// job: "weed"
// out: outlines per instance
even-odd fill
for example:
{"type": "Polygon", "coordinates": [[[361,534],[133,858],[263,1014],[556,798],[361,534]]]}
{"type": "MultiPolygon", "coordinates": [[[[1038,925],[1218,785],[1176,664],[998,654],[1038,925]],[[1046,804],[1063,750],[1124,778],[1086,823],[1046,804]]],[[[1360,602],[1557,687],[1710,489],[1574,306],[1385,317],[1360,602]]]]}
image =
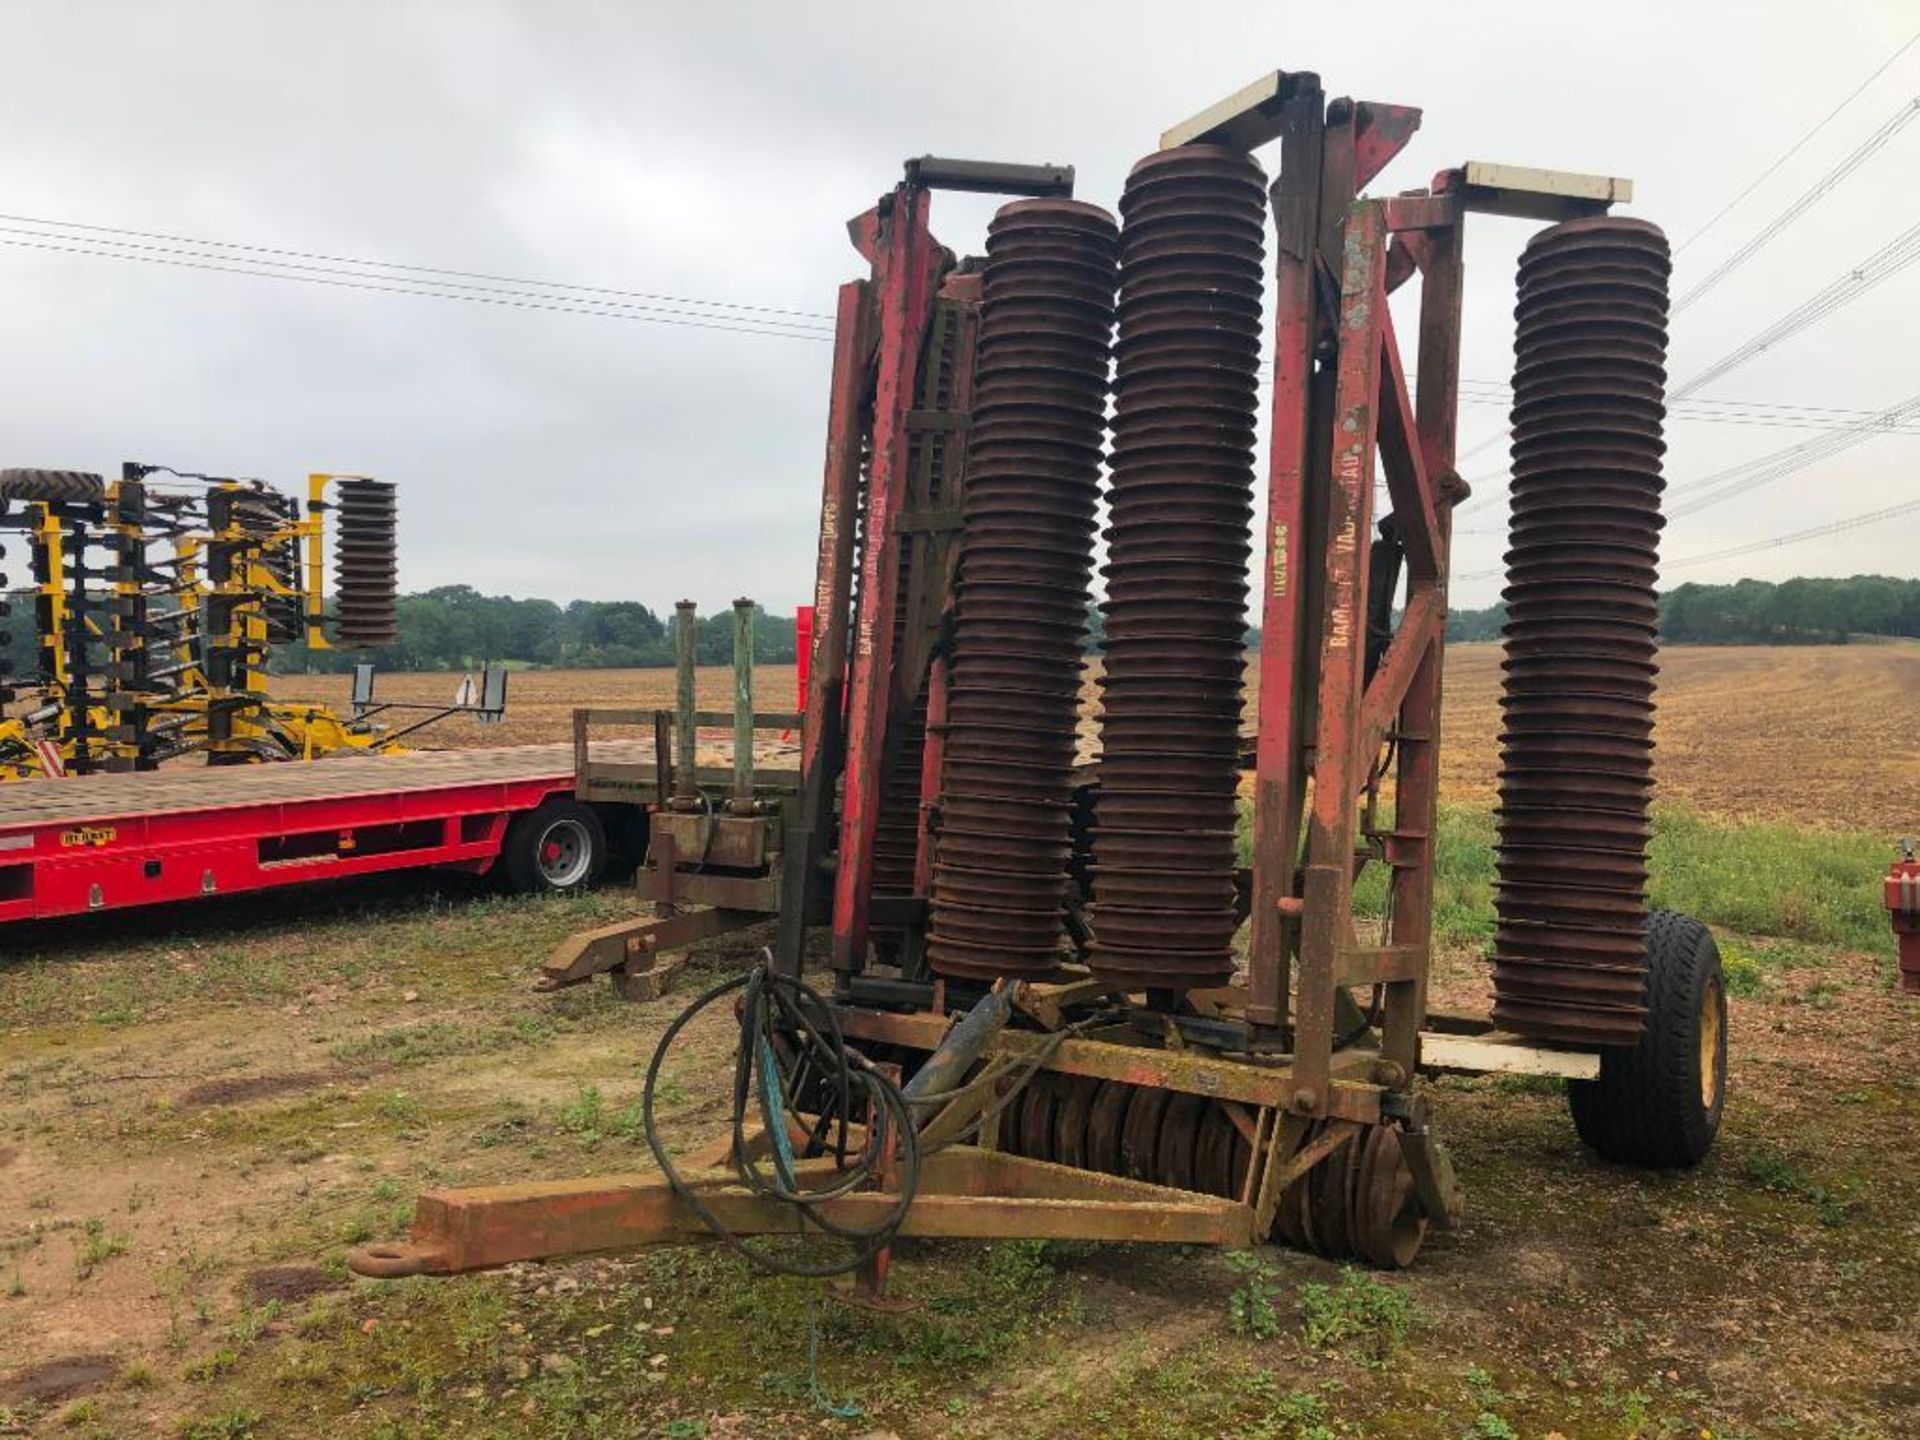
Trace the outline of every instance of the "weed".
{"type": "Polygon", "coordinates": [[[704,1440],[708,1433],[708,1425],[702,1418],[682,1417],[671,1420],[663,1427],[662,1434],[665,1440],[704,1440]]]}
{"type": "Polygon", "coordinates": [[[1275,1401],[1269,1413],[1272,1421],[1287,1428],[1282,1433],[1292,1435],[1297,1440],[1334,1440],[1336,1433],[1330,1424],[1328,1408],[1322,1397],[1310,1391],[1292,1390],[1275,1401]]]}
{"type": "Polygon", "coordinates": [[[187,1366],[183,1372],[185,1379],[201,1382],[208,1381],[231,1372],[238,1365],[238,1354],[234,1349],[224,1347],[212,1352],[187,1366]]]}
{"type": "Polygon", "coordinates": [[[1299,1288],[1299,1306],[1303,1324],[1303,1339],[1314,1348],[1327,1348],[1348,1341],[1359,1341],[1363,1350],[1362,1363],[1380,1365],[1403,1340],[1416,1317],[1415,1306],[1406,1295],[1356,1268],[1345,1267],[1337,1284],[1308,1283],[1299,1288]]]}
{"type": "Polygon", "coordinates": [[[260,1434],[265,1419],[259,1412],[246,1409],[232,1409],[201,1418],[184,1421],[178,1430],[179,1440],[250,1440],[260,1434]]]}
{"type": "Polygon", "coordinates": [[[74,1428],[96,1421],[100,1416],[100,1408],[97,1401],[90,1398],[77,1401],[67,1407],[59,1416],[60,1424],[65,1427],[74,1428]]]}
{"type": "Polygon", "coordinates": [[[1468,1440],[1519,1440],[1518,1432],[1500,1415],[1491,1411],[1481,1411],[1466,1434],[1468,1440]]]}
{"type": "Polygon", "coordinates": [[[1271,1339],[1281,1331],[1280,1318],[1273,1304],[1278,1288],[1273,1281],[1273,1271],[1264,1258],[1252,1251],[1235,1251],[1227,1253],[1227,1264],[1241,1276],[1240,1283],[1230,1292],[1228,1302],[1231,1325],[1236,1333],[1262,1340],[1271,1339]]]}
{"type": "Polygon", "coordinates": [[[227,1336],[237,1346],[244,1346],[252,1343],[262,1335],[280,1315],[282,1308],[281,1301],[272,1299],[262,1306],[244,1305],[235,1321],[228,1327],[227,1336]]]}
{"type": "Polygon", "coordinates": [[[121,1382],[131,1389],[149,1389],[156,1383],[157,1377],[151,1366],[144,1361],[134,1361],[127,1365],[121,1374],[121,1382]]]}
{"type": "Polygon", "coordinates": [[[75,1273],[78,1280],[88,1279],[97,1268],[108,1260],[126,1253],[130,1243],[125,1235],[109,1234],[105,1220],[99,1217],[91,1217],[84,1222],[81,1237],[76,1240],[75,1273]]]}
{"type": "Polygon", "coordinates": [[[655,1086],[656,1103],[662,1107],[679,1105],[687,1099],[687,1091],[683,1081],[674,1073],[668,1072],[662,1074],[658,1079],[655,1086]]]}
{"type": "Polygon", "coordinates": [[[383,1094],[376,1103],[376,1114],[400,1128],[417,1129],[424,1125],[425,1115],[424,1108],[417,1098],[408,1092],[396,1090],[383,1094]]]}
{"type": "Polygon", "coordinates": [[[565,1132],[582,1136],[593,1135],[596,1139],[605,1126],[606,1108],[604,1097],[597,1086],[585,1082],[578,1084],[575,1098],[559,1107],[555,1119],[556,1127],[565,1132]]]}
{"type": "Polygon", "coordinates": [[[502,1119],[488,1124],[474,1134],[472,1142],[477,1148],[488,1149],[503,1145],[516,1143],[524,1139],[531,1123],[529,1117],[522,1115],[510,1115],[502,1119]]]}
{"type": "Polygon", "coordinates": [[[580,1083],[573,1100],[561,1105],[555,1115],[556,1128],[577,1138],[584,1147],[591,1148],[609,1135],[634,1142],[639,1139],[643,1131],[642,1108],[639,1100],[616,1112],[611,1109],[599,1088],[591,1083],[580,1083]]]}
{"type": "Polygon", "coordinates": [[[1765,982],[1759,961],[1752,954],[1729,945],[1721,945],[1721,954],[1725,987],[1729,994],[1738,997],[1749,998],[1759,994],[1765,989],[1765,982]]]}
{"type": "Polygon", "coordinates": [[[1781,1151],[1769,1148],[1758,1151],[1749,1156],[1743,1168],[1743,1173],[1748,1182],[1759,1188],[1811,1205],[1824,1225],[1835,1227],[1845,1224],[1857,1202],[1834,1192],[1808,1175],[1781,1151]]]}

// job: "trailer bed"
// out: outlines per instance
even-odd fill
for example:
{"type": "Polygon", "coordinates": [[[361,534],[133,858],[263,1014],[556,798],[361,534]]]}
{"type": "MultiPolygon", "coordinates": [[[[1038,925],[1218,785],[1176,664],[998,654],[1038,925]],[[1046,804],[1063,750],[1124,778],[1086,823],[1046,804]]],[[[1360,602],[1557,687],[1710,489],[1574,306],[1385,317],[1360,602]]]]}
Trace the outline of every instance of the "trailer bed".
{"type": "Polygon", "coordinates": [[[0,786],[0,835],[23,826],[88,823],[127,817],[407,791],[421,791],[480,783],[572,777],[574,766],[571,745],[553,744],[483,749],[414,752],[399,755],[353,754],[302,763],[286,762],[239,766],[188,766],[143,773],[100,774],[0,786]]]}
{"type": "MultiPolygon", "coordinates": [[[[483,874],[497,859],[513,816],[575,791],[574,747],[562,744],[343,758],[234,767],[198,767],[20,783],[0,788],[0,922],[45,919],[408,868],[444,866],[483,874]]],[[[640,745],[632,745],[623,760],[645,769],[640,745]]]]}

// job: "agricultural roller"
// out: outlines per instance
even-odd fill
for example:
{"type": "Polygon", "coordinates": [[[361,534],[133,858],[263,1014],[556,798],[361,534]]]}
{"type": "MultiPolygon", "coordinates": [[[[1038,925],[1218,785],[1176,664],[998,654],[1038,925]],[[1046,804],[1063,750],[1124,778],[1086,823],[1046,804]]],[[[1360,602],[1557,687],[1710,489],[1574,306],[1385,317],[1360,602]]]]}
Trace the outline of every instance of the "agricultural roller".
{"type": "Polygon", "coordinates": [[[1418,130],[1417,109],[1327,96],[1313,73],[1277,71],[1169,131],[1129,175],[1116,214],[1074,198],[1071,169],[921,157],[849,230],[869,272],[839,290],[799,791],[739,808],[693,764],[691,699],[655,717],[659,793],[642,884],[661,910],[572,947],[547,970],[556,986],[605,970],[642,995],[674,946],[753,917],[777,920],[765,960],[695,999],[655,1050],[642,1105],[660,1172],[430,1193],[408,1240],[363,1247],[349,1262],[362,1275],[444,1274],[716,1233],[771,1269],[850,1272],[876,1298],[895,1236],[1018,1236],[1242,1245],[1271,1239],[1380,1266],[1406,1266],[1464,1204],[1423,1075],[1488,1071],[1566,1078],[1578,1133],[1606,1158],[1647,1167],[1696,1164],[1713,1144],[1726,1094],[1726,1005],[1717,952],[1704,926],[1644,901],[1668,252],[1655,226],[1611,214],[1628,181],[1475,162],[1442,169],[1427,188],[1365,193],[1418,130]],[[1452,512],[1469,491],[1455,469],[1464,231],[1470,215],[1543,221],[1520,264],[1493,1022],[1429,1007],[1442,668],[1452,512]],[[688,1023],[721,1006],[739,1023],[732,1128],[705,1152],[667,1143],[654,1124],[656,1077],[688,1023]],[[1100,754],[1078,754],[1076,708],[1102,464],[1109,470],[1100,754]],[[1006,194],[981,259],[957,261],[928,228],[933,194],[953,189],[1006,194]],[[1249,561],[1264,547],[1254,590],[1264,642],[1251,745],[1242,737],[1242,646],[1249,561]],[[1272,365],[1271,457],[1261,486],[1253,458],[1262,360],[1272,365]],[[1356,914],[1356,879],[1384,867],[1384,914],[1356,914]],[[1237,866],[1235,839],[1251,769],[1251,865],[1237,866]],[[1389,296],[1419,328],[1404,356],[1389,296]],[[755,1236],[820,1239],[798,1253],[755,1236]],[[1112,362],[1112,442],[1100,445],[1112,362]]]}
{"type": "MultiPolygon", "coordinates": [[[[0,721],[0,781],[149,769],[197,754],[211,765],[312,758],[344,751],[394,752],[401,732],[386,732],[373,717],[397,707],[373,703],[369,678],[361,678],[350,720],[320,705],[279,703],[269,694],[268,667],[272,646],[304,642],[312,649],[378,647],[396,636],[397,509],[394,485],[362,476],[311,475],[304,500],[265,484],[128,462],[114,481],[89,471],[0,469],[0,528],[23,531],[31,570],[36,657],[33,677],[0,674],[0,705],[12,707],[0,721]],[[326,516],[334,515],[336,616],[327,615],[326,516]]],[[[428,708],[436,718],[459,710],[496,717],[505,695],[497,682],[481,704],[428,708]]]]}

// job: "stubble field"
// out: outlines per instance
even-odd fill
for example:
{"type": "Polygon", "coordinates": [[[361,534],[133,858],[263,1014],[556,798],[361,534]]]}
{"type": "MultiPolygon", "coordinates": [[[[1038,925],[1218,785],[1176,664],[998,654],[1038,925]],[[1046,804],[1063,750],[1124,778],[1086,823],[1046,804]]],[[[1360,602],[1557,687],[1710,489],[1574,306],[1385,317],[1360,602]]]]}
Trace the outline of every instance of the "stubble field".
{"type": "MultiPolygon", "coordinates": [[[[1721,821],[1764,821],[1889,831],[1920,823],[1920,647],[1898,643],[1797,648],[1671,647],[1664,651],[1658,703],[1656,764],[1661,800],[1721,821]]],[[[534,743],[567,739],[574,706],[671,707],[675,680],[670,670],[527,671],[512,676],[507,720],[487,727],[465,719],[444,722],[422,736],[421,744],[452,746],[534,743]]],[[[1494,802],[1498,760],[1499,646],[1475,644],[1453,646],[1448,654],[1442,756],[1444,796],[1457,805],[1488,807],[1494,802]]],[[[425,703],[451,698],[459,677],[448,674],[382,676],[380,697],[425,703]]],[[[343,708],[349,691],[345,676],[291,676],[275,681],[275,694],[291,700],[319,700],[343,708]]],[[[756,674],[756,702],[763,711],[797,709],[795,667],[765,665],[756,674]]],[[[732,671],[716,667],[697,672],[701,707],[730,708],[732,671]]],[[[1089,665],[1085,732],[1091,750],[1097,660],[1089,665]]],[[[1257,681],[1257,657],[1249,664],[1249,688],[1257,681]]]]}
{"type": "MultiPolygon", "coordinates": [[[[623,1007],[597,987],[537,996],[528,984],[545,950],[571,931],[636,911],[624,889],[543,904],[498,898],[451,879],[403,878],[6,936],[0,946],[0,1435],[246,1437],[1040,1436],[1601,1440],[1601,1436],[1902,1438],[1920,1432],[1920,1003],[1897,996],[1875,881],[1897,835],[1920,827],[1920,647],[1864,646],[1799,650],[1678,650],[1667,653],[1658,745],[1664,811],[1654,856],[1656,896],[1701,912],[1718,930],[1732,985],[1733,1092],[1719,1148],[1696,1173],[1649,1177],[1600,1164],[1577,1144],[1556,1086],[1489,1079],[1437,1081],[1434,1106],[1471,1196],[1468,1220],[1403,1275],[1370,1276],[1276,1249],[1239,1265],[1204,1252],[1018,1244],[903,1246],[893,1285],[912,1307],[895,1316],[844,1309],[701,1246],[449,1281],[351,1282],[341,1262],[350,1245],[399,1231],[423,1188],[645,1167],[632,1107],[651,1046],[688,993],[752,955],[758,932],[702,948],[678,999],[623,1007]],[[831,1419],[815,1400],[817,1394],[860,1405],[857,1418],[831,1419]]],[[[1460,646],[1449,656],[1439,992],[1448,1003],[1482,1004],[1499,669],[1491,647],[1460,646]]],[[[520,743],[564,738],[571,706],[669,704],[669,671],[517,674],[506,726],[445,726],[437,744],[520,743]]],[[[666,1085],[667,1126],[690,1146],[720,1133],[729,1037],[722,1022],[697,1028],[666,1085]]],[[[444,698],[450,676],[384,678],[393,698],[444,698]]],[[[761,705],[792,705],[791,668],[762,670],[761,705]]],[[[284,680],[285,697],[344,695],[343,679],[284,680]]],[[[725,703],[728,673],[703,672],[703,706],[725,703]]]]}

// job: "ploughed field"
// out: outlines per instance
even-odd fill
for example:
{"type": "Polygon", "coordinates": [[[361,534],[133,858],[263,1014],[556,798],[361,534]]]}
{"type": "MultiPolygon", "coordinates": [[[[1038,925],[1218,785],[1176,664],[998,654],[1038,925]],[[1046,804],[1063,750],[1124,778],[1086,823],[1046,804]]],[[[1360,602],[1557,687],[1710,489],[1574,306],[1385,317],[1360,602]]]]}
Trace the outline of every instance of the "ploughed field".
{"type": "MultiPolygon", "coordinates": [[[[346,1249],[403,1230],[417,1193],[434,1187],[649,1168],[634,1106],[652,1045],[689,996],[755,955],[765,928],[703,946],[672,997],[624,1006],[597,985],[544,996],[529,989],[541,956],[565,934],[638,911],[623,887],[572,900],[507,900],[451,877],[406,876],[0,935],[0,1437],[787,1437],[1415,1438],[1783,1437],[1894,1440],[1920,1433],[1920,1002],[1898,996],[1877,882],[1896,835],[1920,830],[1920,647],[1862,647],[1668,651],[1661,696],[1655,896],[1713,924],[1729,971],[1732,1093],[1719,1147],[1695,1173],[1645,1176],[1600,1164],[1575,1140],[1558,1085],[1511,1079],[1442,1079],[1430,1094],[1470,1198],[1467,1220],[1400,1275],[1352,1271],[1279,1249],[1241,1258],[1138,1246],[903,1244],[892,1275],[900,1314],[847,1309],[703,1245],[446,1281],[356,1282],[344,1273],[346,1249]],[[859,1405],[857,1418],[829,1418],[821,1400],[859,1405]]],[[[1461,645],[1450,656],[1436,925],[1442,1003],[1484,1005],[1497,735],[1498,651],[1461,645]]],[[[446,725],[439,744],[563,740],[572,705],[670,705],[671,671],[517,673],[506,726],[446,725]]],[[[724,1130],[732,1034],[711,1010],[662,1076],[662,1121],[671,1142],[702,1146],[724,1130]]],[[[393,698],[445,698],[455,681],[446,675],[382,677],[393,698]]],[[[793,705],[791,667],[761,671],[763,708],[793,705]]],[[[281,696],[344,697],[344,678],[283,679],[281,696]]],[[[702,671],[702,706],[725,706],[731,672],[702,671]]]]}

